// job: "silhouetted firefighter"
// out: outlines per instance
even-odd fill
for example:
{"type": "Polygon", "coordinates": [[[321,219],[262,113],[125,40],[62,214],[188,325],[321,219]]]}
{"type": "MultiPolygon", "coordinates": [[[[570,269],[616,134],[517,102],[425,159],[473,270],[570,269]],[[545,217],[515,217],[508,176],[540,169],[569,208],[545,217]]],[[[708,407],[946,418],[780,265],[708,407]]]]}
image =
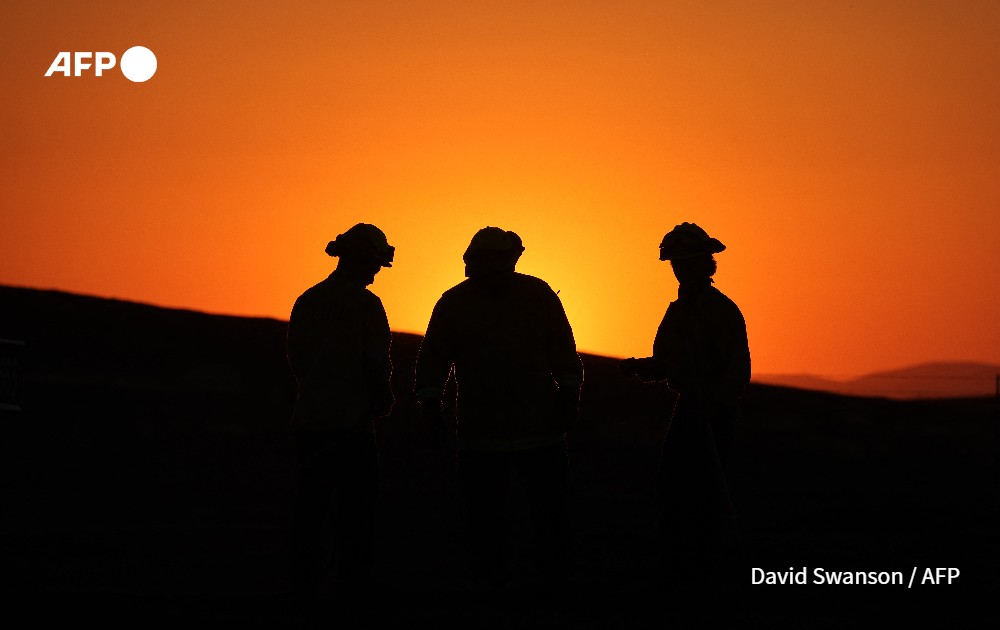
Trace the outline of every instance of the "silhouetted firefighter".
{"type": "Polygon", "coordinates": [[[622,370],[645,381],[666,381],[671,389],[679,394],[663,446],[657,480],[665,578],[680,584],[712,583],[732,576],[739,555],[735,518],[725,473],[737,417],[737,404],[750,378],[750,358],[745,322],[738,306],[712,285],[717,266],[713,254],[722,252],[726,247],[693,223],[682,223],[666,234],[660,246],[660,260],[669,260],[679,284],[678,299],[670,304],[655,336],[652,357],[621,361],[622,370]]]}
{"type": "Polygon", "coordinates": [[[354,226],[327,245],[326,254],[340,259],[331,276],[304,292],[296,301],[290,317],[287,340],[288,358],[299,389],[292,422],[297,460],[296,488],[291,536],[291,580],[300,604],[315,602],[319,585],[335,559],[340,579],[345,588],[365,587],[371,580],[374,511],[378,485],[378,461],[374,420],[389,413],[394,402],[390,389],[390,330],[381,300],[367,289],[382,267],[391,267],[394,251],[379,228],[363,223],[354,226]],[[333,540],[325,539],[327,518],[333,518],[333,540]]]}
{"type": "Polygon", "coordinates": [[[425,428],[433,432],[446,431],[441,398],[453,366],[457,387],[457,424],[458,470],[466,517],[466,528],[473,575],[482,587],[504,586],[508,579],[506,552],[507,531],[506,506],[511,470],[515,472],[529,503],[536,539],[538,569],[551,576],[565,569],[568,544],[568,467],[565,433],[576,419],[583,373],[573,334],[559,298],[543,280],[515,272],[515,266],[524,248],[518,235],[492,226],[476,232],[463,257],[467,279],[443,294],[435,306],[417,359],[415,387],[425,428]]]}

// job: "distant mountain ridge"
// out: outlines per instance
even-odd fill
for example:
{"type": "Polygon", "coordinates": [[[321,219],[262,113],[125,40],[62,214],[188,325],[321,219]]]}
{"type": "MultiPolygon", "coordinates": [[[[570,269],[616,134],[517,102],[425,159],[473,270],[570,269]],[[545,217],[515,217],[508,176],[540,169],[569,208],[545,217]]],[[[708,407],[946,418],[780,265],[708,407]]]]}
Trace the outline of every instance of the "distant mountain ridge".
{"type": "Polygon", "coordinates": [[[765,374],[755,377],[754,382],[855,396],[882,397],[897,399],[990,397],[996,395],[996,379],[1000,371],[1000,365],[971,362],[930,362],[923,364],[892,370],[882,371],[843,381],[811,375],[781,374],[765,374]]]}

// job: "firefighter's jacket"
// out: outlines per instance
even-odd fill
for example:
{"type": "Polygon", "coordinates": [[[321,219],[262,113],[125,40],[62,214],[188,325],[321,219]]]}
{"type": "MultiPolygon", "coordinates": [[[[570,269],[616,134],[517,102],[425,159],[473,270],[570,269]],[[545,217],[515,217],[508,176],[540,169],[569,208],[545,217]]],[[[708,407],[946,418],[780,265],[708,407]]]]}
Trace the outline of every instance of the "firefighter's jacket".
{"type": "Polygon", "coordinates": [[[639,359],[637,374],[645,380],[667,380],[668,386],[693,402],[712,408],[732,407],[736,404],[750,380],[751,365],[745,320],[736,304],[709,283],[690,287],[682,286],[677,300],[670,304],[659,327],[654,341],[652,358],[639,359]]]}
{"type": "Polygon", "coordinates": [[[572,331],[559,298],[545,282],[535,277],[513,272],[503,272],[466,280],[444,293],[435,306],[417,360],[415,386],[417,396],[424,399],[440,398],[453,367],[457,394],[458,448],[472,450],[522,450],[554,443],[563,438],[565,429],[557,404],[559,389],[576,395],[582,382],[583,372],[572,331]]]}
{"type": "Polygon", "coordinates": [[[368,290],[363,281],[339,270],[302,294],[296,301],[290,317],[287,339],[288,359],[298,385],[298,396],[292,420],[295,429],[317,431],[349,428],[389,413],[393,402],[390,386],[391,368],[389,353],[391,337],[385,310],[379,298],[368,290]]]}

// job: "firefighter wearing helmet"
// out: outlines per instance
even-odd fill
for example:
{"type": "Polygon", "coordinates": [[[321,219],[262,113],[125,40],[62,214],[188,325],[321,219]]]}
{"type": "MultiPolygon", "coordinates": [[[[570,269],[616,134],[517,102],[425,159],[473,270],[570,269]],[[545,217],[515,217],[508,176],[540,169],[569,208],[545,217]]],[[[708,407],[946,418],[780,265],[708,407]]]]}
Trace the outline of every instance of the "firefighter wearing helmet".
{"type": "Polygon", "coordinates": [[[371,581],[374,513],[378,484],[378,465],[374,421],[389,414],[393,404],[390,383],[390,329],[381,300],[367,288],[383,267],[392,267],[394,252],[381,229],[361,222],[329,242],[325,251],[329,256],[340,258],[336,269],[325,279],[303,293],[293,305],[287,333],[287,358],[297,382],[297,398],[292,419],[297,463],[291,546],[292,581],[296,594],[307,607],[316,601],[319,584],[332,562],[326,558],[328,546],[336,559],[342,583],[357,586],[371,581]],[[336,539],[329,541],[324,538],[332,501],[335,505],[336,539]]]}
{"type": "MultiPolygon", "coordinates": [[[[441,399],[450,374],[456,382],[457,460],[473,574],[482,587],[502,586],[508,579],[506,551],[506,507],[510,472],[514,470],[530,504],[537,541],[536,563],[543,572],[559,572],[565,567],[568,530],[568,467],[565,434],[576,418],[583,373],[570,324],[555,292],[543,280],[515,272],[515,266],[525,247],[517,233],[487,226],[474,235],[463,257],[467,279],[443,294],[434,308],[416,363],[415,389],[424,422],[430,430],[445,430],[441,399]]],[[[456,425],[451,423],[447,431],[455,437],[456,425]]]]}
{"type": "Polygon", "coordinates": [[[694,223],[682,223],[666,234],[660,245],[660,261],[669,261],[679,285],[677,299],[670,304],[656,334],[651,357],[625,359],[621,364],[622,370],[647,382],[664,381],[678,396],[663,445],[657,479],[657,495],[661,510],[660,523],[665,577],[689,585],[693,582],[712,582],[728,576],[735,567],[738,550],[735,518],[729,494],[726,472],[737,416],[737,404],[750,378],[750,357],[745,321],[737,305],[712,285],[717,266],[714,256],[727,248],[694,223]]]}

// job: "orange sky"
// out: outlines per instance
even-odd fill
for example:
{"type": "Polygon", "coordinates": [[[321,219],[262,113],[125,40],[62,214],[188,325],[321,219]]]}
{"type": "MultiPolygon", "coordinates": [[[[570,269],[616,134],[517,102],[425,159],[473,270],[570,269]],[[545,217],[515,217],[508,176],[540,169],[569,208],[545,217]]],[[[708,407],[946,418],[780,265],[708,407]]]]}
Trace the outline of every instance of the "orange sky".
{"type": "Polygon", "coordinates": [[[44,3],[8,1],[0,5],[0,79],[6,88],[0,103],[0,204],[0,283],[95,294],[223,313],[286,317],[295,296],[328,273],[334,262],[322,253],[326,242],[359,220],[378,224],[397,248],[397,263],[375,283],[395,330],[422,332],[439,293],[462,279],[461,254],[475,230],[491,224],[520,232],[527,248],[518,270],[540,276],[560,291],[581,350],[619,356],[648,354],[656,327],[676,288],[668,265],[656,259],[663,233],[681,221],[696,221],[730,248],[719,256],[718,286],[739,304],[747,318],[755,371],[851,375],[931,360],[1000,361],[1000,72],[1000,2],[574,2],[428,2],[44,3]],[[116,69],[102,77],[43,77],[59,50],[122,52],[137,43],[153,49],[160,64],[149,83],[132,84],[116,69]]]}

